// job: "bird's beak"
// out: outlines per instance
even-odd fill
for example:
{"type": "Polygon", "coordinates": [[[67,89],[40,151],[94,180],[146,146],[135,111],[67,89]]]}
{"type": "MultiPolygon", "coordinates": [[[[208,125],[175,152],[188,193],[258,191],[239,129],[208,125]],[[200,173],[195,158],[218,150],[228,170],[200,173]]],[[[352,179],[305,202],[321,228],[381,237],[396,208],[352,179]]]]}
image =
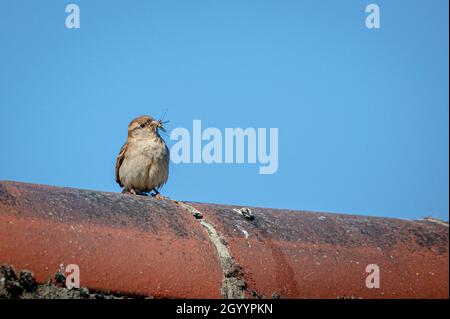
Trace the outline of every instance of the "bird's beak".
{"type": "Polygon", "coordinates": [[[160,122],[158,122],[158,128],[162,130],[164,132],[166,132],[166,129],[164,128],[162,123],[160,122]]]}

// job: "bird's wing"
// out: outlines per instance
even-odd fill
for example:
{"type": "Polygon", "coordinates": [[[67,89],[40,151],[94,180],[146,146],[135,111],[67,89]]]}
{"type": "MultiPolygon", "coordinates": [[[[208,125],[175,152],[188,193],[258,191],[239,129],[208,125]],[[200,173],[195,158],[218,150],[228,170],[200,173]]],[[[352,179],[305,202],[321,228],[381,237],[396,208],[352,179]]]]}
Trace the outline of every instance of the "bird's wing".
{"type": "Polygon", "coordinates": [[[123,187],[123,185],[121,181],[120,182],[120,178],[119,174],[120,168],[124,160],[126,152],[128,147],[128,143],[125,143],[122,147],[117,158],[116,163],[115,172],[115,176],[116,182],[121,186],[119,187],[123,187]]]}
{"type": "Polygon", "coordinates": [[[163,163],[161,164],[163,165],[161,168],[163,175],[161,183],[155,188],[158,190],[160,190],[167,182],[169,175],[169,166],[170,156],[170,152],[166,144],[163,141],[165,147],[166,155],[164,158],[165,159],[163,163]]]}

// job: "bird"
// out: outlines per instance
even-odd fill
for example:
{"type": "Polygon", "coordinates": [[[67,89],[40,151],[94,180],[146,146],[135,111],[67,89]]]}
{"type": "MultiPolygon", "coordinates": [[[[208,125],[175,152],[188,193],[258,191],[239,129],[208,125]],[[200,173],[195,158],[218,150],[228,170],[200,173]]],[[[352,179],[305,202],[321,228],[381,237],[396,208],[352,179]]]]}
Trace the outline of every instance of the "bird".
{"type": "Polygon", "coordinates": [[[128,126],[128,137],[125,143],[122,147],[116,160],[115,175],[115,180],[123,189],[122,193],[137,195],[146,195],[152,191],[151,195],[160,198],[165,198],[158,193],[162,186],[166,184],[169,176],[169,164],[170,152],[165,142],[159,134],[159,130],[166,131],[163,125],[169,121],[156,120],[152,117],[147,115],[141,115],[130,122],[128,126]]]}

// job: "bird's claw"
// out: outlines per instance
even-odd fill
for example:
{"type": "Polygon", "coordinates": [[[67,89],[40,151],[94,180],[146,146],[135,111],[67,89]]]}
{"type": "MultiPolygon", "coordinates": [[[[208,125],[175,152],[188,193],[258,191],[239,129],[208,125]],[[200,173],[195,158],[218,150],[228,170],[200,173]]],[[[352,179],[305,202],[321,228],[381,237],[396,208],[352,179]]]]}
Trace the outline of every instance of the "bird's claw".
{"type": "Polygon", "coordinates": [[[123,194],[138,195],[138,193],[133,189],[129,190],[125,190],[125,188],[122,192],[123,194]]]}
{"type": "Polygon", "coordinates": [[[159,200],[166,200],[169,198],[165,196],[160,195],[162,194],[156,193],[158,194],[151,194],[151,196],[159,200]]]}

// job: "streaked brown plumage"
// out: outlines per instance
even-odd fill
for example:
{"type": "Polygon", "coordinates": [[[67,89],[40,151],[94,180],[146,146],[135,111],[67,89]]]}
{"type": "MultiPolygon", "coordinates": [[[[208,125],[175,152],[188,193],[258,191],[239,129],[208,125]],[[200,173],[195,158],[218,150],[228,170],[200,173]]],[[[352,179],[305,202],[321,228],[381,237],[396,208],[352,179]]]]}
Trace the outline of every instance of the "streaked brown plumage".
{"type": "Polygon", "coordinates": [[[143,115],[132,120],[128,127],[128,138],[126,142],[122,147],[117,158],[115,171],[116,181],[123,189],[123,193],[141,194],[151,192],[153,189],[158,196],[158,190],[167,182],[169,171],[169,160],[170,156],[169,151],[164,141],[160,136],[158,130],[164,130],[162,122],[154,119],[150,116],[143,115]]]}

